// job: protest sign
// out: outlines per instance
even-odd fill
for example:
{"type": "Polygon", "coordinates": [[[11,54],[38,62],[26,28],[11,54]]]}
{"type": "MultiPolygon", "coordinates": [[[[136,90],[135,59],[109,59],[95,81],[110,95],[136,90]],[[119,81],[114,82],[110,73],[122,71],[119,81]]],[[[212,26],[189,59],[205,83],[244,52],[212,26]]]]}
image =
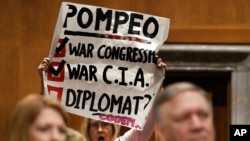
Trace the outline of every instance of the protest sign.
{"type": "Polygon", "coordinates": [[[155,55],[167,37],[169,28],[169,19],[140,13],[79,4],[63,2],[59,14],[49,55],[51,61],[51,65],[48,73],[44,75],[45,94],[51,97],[58,99],[68,112],[82,116],[95,119],[118,124],[139,130],[143,130],[142,129],[155,97],[164,77],[164,70],[157,69],[155,63],[155,55]]]}

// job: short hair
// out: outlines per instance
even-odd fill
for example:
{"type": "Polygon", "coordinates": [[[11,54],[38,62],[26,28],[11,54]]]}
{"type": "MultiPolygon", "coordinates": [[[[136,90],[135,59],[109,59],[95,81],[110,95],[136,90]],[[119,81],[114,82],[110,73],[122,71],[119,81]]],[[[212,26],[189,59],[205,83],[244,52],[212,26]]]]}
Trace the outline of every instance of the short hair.
{"type": "MultiPolygon", "coordinates": [[[[92,119],[88,118],[84,118],[81,125],[81,131],[83,135],[87,140],[88,141],[90,141],[89,131],[90,121],[92,119]]],[[[120,125],[115,124],[111,124],[112,126],[113,131],[113,135],[112,140],[116,140],[114,139],[117,138],[119,134],[120,130],[120,125]]],[[[104,122],[103,120],[102,122],[104,122]]]]}
{"type": "Polygon", "coordinates": [[[48,107],[54,109],[59,112],[63,119],[66,125],[68,125],[69,120],[69,116],[68,114],[63,108],[58,101],[52,99],[48,97],[43,96],[39,94],[29,94],[18,102],[13,111],[7,124],[7,127],[5,135],[5,141],[27,141],[28,129],[35,120],[38,115],[43,109],[48,107]]]}
{"type": "Polygon", "coordinates": [[[204,90],[200,87],[192,83],[188,82],[177,82],[173,83],[164,88],[164,89],[161,95],[155,100],[154,105],[155,110],[153,111],[155,112],[154,115],[155,115],[154,118],[155,122],[159,122],[162,121],[162,112],[160,110],[161,105],[166,102],[168,101],[174,96],[182,92],[187,91],[196,91],[200,93],[202,95],[208,100],[206,97],[206,91],[204,90]]]}

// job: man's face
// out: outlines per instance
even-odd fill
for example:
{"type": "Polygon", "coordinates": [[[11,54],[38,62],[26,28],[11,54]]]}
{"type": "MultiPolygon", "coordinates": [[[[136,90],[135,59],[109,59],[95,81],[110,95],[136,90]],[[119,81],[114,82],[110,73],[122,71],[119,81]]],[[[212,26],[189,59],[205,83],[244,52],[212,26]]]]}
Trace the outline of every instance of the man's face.
{"type": "Polygon", "coordinates": [[[213,121],[213,117],[212,113],[211,108],[205,98],[196,91],[185,91],[174,96],[170,101],[166,102],[161,106],[161,110],[163,114],[163,125],[159,125],[159,134],[162,141],[214,141],[215,137],[213,121]]]}
{"type": "Polygon", "coordinates": [[[90,140],[93,141],[111,141],[112,139],[113,133],[113,129],[112,124],[100,121],[91,119],[89,125],[89,132],[90,140]]]}

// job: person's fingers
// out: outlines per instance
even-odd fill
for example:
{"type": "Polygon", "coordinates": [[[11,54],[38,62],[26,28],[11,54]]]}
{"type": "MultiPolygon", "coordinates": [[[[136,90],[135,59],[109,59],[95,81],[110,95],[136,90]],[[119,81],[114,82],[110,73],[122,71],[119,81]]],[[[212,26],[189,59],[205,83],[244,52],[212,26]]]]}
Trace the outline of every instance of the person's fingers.
{"type": "Polygon", "coordinates": [[[51,60],[47,57],[43,58],[47,61],[49,61],[51,60]]]}
{"type": "Polygon", "coordinates": [[[45,57],[42,62],[41,65],[41,69],[45,71],[46,72],[47,72],[49,68],[50,62],[49,58],[45,57]]]}
{"type": "Polygon", "coordinates": [[[38,71],[41,76],[42,74],[43,71],[47,72],[49,68],[50,62],[50,61],[48,57],[45,57],[39,65],[38,67],[38,71]]]}
{"type": "Polygon", "coordinates": [[[162,61],[162,59],[158,57],[157,60],[157,66],[160,66],[160,64],[162,61]]]}
{"type": "Polygon", "coordinates": [[[164,69],[166,69],[167,65],[165,63],[161,63],[159,66],[159,68],[164,69]]]}
{"type": "Polygon", "coordinates": [[[46,57],[45,59],[44,57],[44,61],[48,66],[50,63],[50,61],[48,57],[46,57]]]}
{"type": "Polygon", "coordinates": [[[162,60],[162,58],[158,58],[157,61],[157,66],[161,68],[167,67],[166,66],[166,65],[162,60]]]}
{"type": "Polygon", "coordinates": [[[48,58],[44,58],[42,62],[42,64],[44,64],[48,65],[50,62],[48,58]]]}
{"type": "Polygon", "coordinates": [[[42,64],[44,71],[47,71],[49,67],[49,63],[47,62],[45,62],[42,64]]]}
{"type": "Polygon", "coordinates": [[[167,66],[167,64],[163,62],[161,62],[161,66],[162,68],[166,68],[167,66]]]}
{"type": "Polygon", "coordinates": [[[158,67],[162,69],[166,69],[167,65],[167,64],[162,61],[162,59],[158,59],[159,61],[157,65],[157,67],[158,67]]]}
{"type": "Polygon", "coordinates": [[[44,67],[44,71],[47,72],[49,68],[49,64],[46,64],[44,67]]]}

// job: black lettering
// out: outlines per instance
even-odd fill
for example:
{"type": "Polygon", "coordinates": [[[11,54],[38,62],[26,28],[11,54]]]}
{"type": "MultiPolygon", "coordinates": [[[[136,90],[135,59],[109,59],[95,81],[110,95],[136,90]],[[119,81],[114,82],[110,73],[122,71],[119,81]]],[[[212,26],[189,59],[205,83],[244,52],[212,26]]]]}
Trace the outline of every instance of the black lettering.
{"type": "Polygon", "coordinates": [[[114,46],[112,47],[111,56],[112,54],[111,58],[112,60],[117,59],[119,58],[119,54],[121,57],[122,54],[123,53],[119,51],[123,49],[123,48],[118,47],[114,46]]]}
{"type": "Polygon", "coordinates": [[[88,57],[93,57],[93,53],[94,45],[92,44],[88,44],[88,47],[86,55],[88,57]]]}
{"type": "Polygon", "coordinates": [[[84,44],[78,43],[78,48],[77,46],[73,46],[72,43],[69,43],[69,54],[71,55],[78,56],[89,57],[93,57],[93,52],[92,54],[94,47],[94,45],[92,44],[88,44],[87,46],[84,44]]]}
{"type": "Polygon", "coordinates": [[[95,92],[92,92],[92,97],[90,107],[90,111],[95,112],[99,111],[98,110],[94,108],[95,96],[95,92]]]}
{"type": "Polygon", "coordinates": [[[94,112],[99,112],[97,111],[103,112],[110,111],[108,112],[113,113],[115,108],[116,109],[118,114],[124,114],[131,115],[131,113],[137,115],[139,110],[141,100],[145,100],[145,97],[148,101],[144,106],[144,110],[150,102],[152,98],[151,95],[147,94],[143,97],[144,96],[136,96],[130,97],[132,96],[127,96],[125,97],[121,95],[122,96],[115,97],[118,95],[112,94],[112,95],[105,93],[101,94],[99,99],[96,99],[96,93],[89,90],[83,90],[77,89],[79,90],[68,89],[66,95],[66,106],[71,107],[75,106],[73,107],[76,109],[85,109],[87,105],[88,107],[89,105],[89,111],[94,112]]]}
{"type": "Polygon", "coordinates": [[[109,95],[108,95],[105,93],[103,93],[100,98],[98,102],[98,109],[103,112],[105,112],[110,106],[110,102],[109,95]],[[106,107],[103,103],[103,100],[106,99],[106,107]]]}
{"type": "Polygon", "coordinates": [[[71,107],[75,104],[76,100],[76,94],[74,90],[72,89],[67,89],[66,97],[66,101],[65,105],[69,107],[71,107]],[[71,104],[69,100],[72,99],[71,104]],[[71,96],[73,97],[70,97],[71,96]]]}
{"type": "Polygon", "coordinates": [[[78,47],[74,46],[72,46],[72,43],[69,43],[69,54],[71,55],[78,56],[81,46],[80,42],[79,44],[78,42],[78,47]]]}
{"type": "Polygon", "coordinates": [[[144,80],[145,82],[144,78],[144,74],[142,69],[140,68],[139,68],[136,74],[134,82],[134,86],[138,85],[137,84],[137,82],[141,82],[141,86],[143,89],[144,85],[144,80]]]}
{"type": "Polygon", "coordinates": [[[87,90],[85,90],[83,94],[82,103],[82,107],[80,108],[85,109],[86,101],[90,99],[91,99],[91,93],[92,95],[91,91],[87,90]]]}
{"type": "Polygon", "coordinates": [[[158,34],[159,26],[159,25],[156,19],[152,17],[151,17],[147,19],[143,26],[143,32],[144,36],[151,38],[153,38],[158,34]],[[152,23],[154,26],[154,31],[152,33],[148,33],[148,31],[149,25],[152,23]]]}
{"type": "Polygon", "coordinates": [[[157,61],[155,57],[155,51],[149,50],[147,53],[146,51],[147,55],[146,56],[148,56],[148,59],[146,59],[146,57],[145,58],[146,60],[143,61],[143,63],[147,63],[145,62],[151,63],[151,62],[156,64],[157,62],[157,61]]]}
{"type": "Polygon", "coordinates": [[[84,91],[80,90],[77,90],[78,93],[77,96],[76,106],[75,104],[74,108],[79,109],[80,108],[79,104],[80,104],[81,93],[84,91]]]}
{"type": "Polygon", "coordinates": [[[103,71],[103,79],[105,83],[110,84],[113,82],[109,80],[107,78],[107,73],[108,69],[112,69],[114,67],[110,65],[109,65],[105,67],[103,71]]]}
{"type": "Polygon", "coordinates": [[[89,68],[89,79],[90,81],[95,80],[96,83],[97,81],[97,79],[96,74],[97,70],[96,66],[92,65],[90,65],[89,68]]]}
{"type": "Polygon", "coordinates": [[[117,107],[118,111],[116,112],[120,113],[121,111],[121,107],[123,100],[123,96],[121,96],[116,99],[116,97],[117,96],[113,95],[112,94],[111,99],[110,112],[112,113],[115,105],[116,107],[118,104],[118,109],[117,107]]]}
{"type": "Polygon", "coordinates": [[[88,44],[88,47],[85,46],[85,44],[82,44],[81,49],[78,55],[79,56],[83,55],[81,56],[86,57],[92,57],[93,56],[92,52],[94,48],[93,44],[88,44]]]}
{"type": "Polygon", "coordinates": [[[93,15],[90,9],[89,9],[85,7],[84,7],[82,8],[81,8],[78,14],[77,19],[78,23],[81,28],[88,28],[91,24],[93,20],[93,15]],[[88,16],[88,18],[84,17],[83,19],[83,15],[84,13],[88,14],[85,16],[88,16]],[[83,23],[84,18],[85,19],[87,20],[86,23],[83,23]]]}
{"type": "Polygon", "coordinates": [[[69,9],[71,9],[71,12],[68,12],[65,18],[64,25],[63,23],[63,28],[67,28],[67,19],[70,17],[76,16],[75,15],[77,12],[77,8],[73,5],[68,4],[69,9]]]}
{"type": "Polygon", "coordinates": [[[88,67],[84,65],[81,66],[79,63],[77,66],[70,67],[72,66],[69,64],[67,64],[67,66],[69,74],[69,79],[76,79],[74,80],[78,79],[81,80],[83,76],[84,78],[85,76],[85,80],[88,81],[97,81],[96,72],[97,72],[97,68],[93,65],[89,65],[88,67]]]}
{"type": "Polygon", "coordinates": [[[72,70],[70,64],[67,64],[67,66],[69,74],[69,79],[74,79],[72,78],[77,79],[78,78],[80,71],[80,66],[78,63],[77,67],[72,67],[72,70]]]}
{"type": "Polygon", "coordinates": [[[134,30],[134,27],[140,27],[140,23],[135,21],[135,19],[139,19],[142,20],[143,19],[143,15],[134,13],[133,12],[130,16],[130,22],[128,32],[130,34],[135,34],[139,35],[140,33],[140,31],[138,30],[134,30]]]}
{"type": "Polygon", "coordinates": [[[84,77],[85,77],[86,82],[88,80],[88,76],[89,76],[87,67],[84,65],[82,65],[80,74],[78,79],[81,80],[83,76],[84,77]]]}
{"type": "Polygon", "coordinates": [[[124,12],[120,12],[116,11],[115,14],[115,21],[113,31],[113,33],[117,33],[118,26],[122,24],[124,24],[128,21],[129,17],[129,15],[128,14],[124,12]]]}
{"type": "Polygon", "coordinates": [[[132,55],[134,56],[132,56],[133,60],[132,58],[133,62],[137,62],[137,57],[136,59],[137,55],[137,52],[140,50],[138,48],[134,48],[133,51],[132,55]]]}
{"type": "Polygon", "coordinates": [[[111,48],[110,46],[107,46],[104,52],[104,56],[108,58],[111,58],[112,53],[111,48]]]}
{"type": "Polygon", "coordinates": [[[131,62],[148,63],[155,63],[154,61],[155,55],[155,51],[149,50],[140,49],[136,47],[128,47],[110,46],[102,45],[98,48],[97,55],[100,59],[110,59],[114,60],[114,59],[131,62]]]}
{"type": "Polygon", "coordinates": [[[122,108],[122,114],[124,114],[127,109],[128,115],[132,114],[131,113],[132,105],[130,97],[128,96],[126,99],[122,108]]]}
{"type": "Polygon", "coordinates": [[[100,59],[104,59],[104,56],[101,55],[102,51],[101,51],[103,47],[104,49],[105,45],[103,45],[99,47],[98,50],[97,55],[100,59]]]}
{"type": "MultiPolygon", "coordinates": [[[[147,107],[152,98],[152,96],[148,94],[147,94],[143,97],[148,98],[148,102],[144,105],[144,109],[147,107]]],[[[154,94],[153,93],[153,95],[154,95],[154,94]]]]}
{"type": "MultiPolygon", "coordinates": [[[[139,52],[137,61],[141,63],[144,59],[143,52],[147,52],[143,50],[145,49],[139,49],[139,52]]],[[[145,60],[148,60],[146,58],[145,56],[145,60]]]]}
{"type": "Polygon", "coordinates": [[[134,114],[136,115],[138,113],[139,105],[139,101],[143,99],[143,97],[141,96],[134,96],[133,99],[135,99],[135,109],[134,114]]]}
{"type": "Polygon", "coordinates": [[[126,52],[125,51],[126,51],[126,48],[124,47],[123,48],[119,48],[120,49],[120,53],[119,53],[119,51],[117,52],[117,54],[120,54],[119,57],[117,56],[118,58],[115,59],[125,60],[126,57],[126,52]],[[125,52],[125,53],[124,53],[125,52]]]}
{"type": "Polygon", "coordinates": [[[118,67],[118,70],[121,70],[121,82],[120,80],[119,85],[127,86],[127,83],[125,81],[125,71],[129,70],[127,69],[129,68],[122,67],[118,67]]]}
{"type": "Polygon", "coordinates": [[[95,30],[99,30],[100,25],[100,21],[105,21],[107,18],[106,27],[106,31],[110,31],[111,24],[112,18],[112,10],[107,10],[106,13],[103,13],[102,9],[101,8],[97,8],[96,15],[96,19],[95,30]]]}
{"type": "Polygon", "coordinates": [[[126,61],[128,61],[132,62],[132,58],[131,55],[133,51],[132,47],[128,47],[127,50],[127,56],[126,61]]]}
{"type": "Polygon", "coordinates": [[[104,27],[106,31],[108,31],[112,30],[113,33],[117,33],[121,26],[127,23],[128,23],[128,28],[127,32],[128,34],[137,35],[143,34],[145,37],[152,38],[156,37],[159,31],[159,24],[157,20],[153,17],[150,17],[144,20],[146,22],[142,21],[144,18],[142,14],[136,13],[129,13],[121,11],[116,11],[108,9],[105,11],[101,8],[96,8],[96,10],[93,14],[91,10],[86,7],[81,7],[78,12],[78,10],[76,6],[68,4],[68,8],[65,19],[64,18],[63,28],[67,28],[68,26],[68,21],[75,16],[78,24],[80,28],[85,29],[89,28],[92,24],[96,24],[94,25],[93,25],[95,30],[100,30],[100,27],[104,27]],[[114,22],[113,28],[111,27],[112,23],[112,19],[114,22]],[[141,30],[137,30],[142,27],[142,32],[141,34],[141,30]],[[95,20],[95,23],[92,22],[95,20]]]}

